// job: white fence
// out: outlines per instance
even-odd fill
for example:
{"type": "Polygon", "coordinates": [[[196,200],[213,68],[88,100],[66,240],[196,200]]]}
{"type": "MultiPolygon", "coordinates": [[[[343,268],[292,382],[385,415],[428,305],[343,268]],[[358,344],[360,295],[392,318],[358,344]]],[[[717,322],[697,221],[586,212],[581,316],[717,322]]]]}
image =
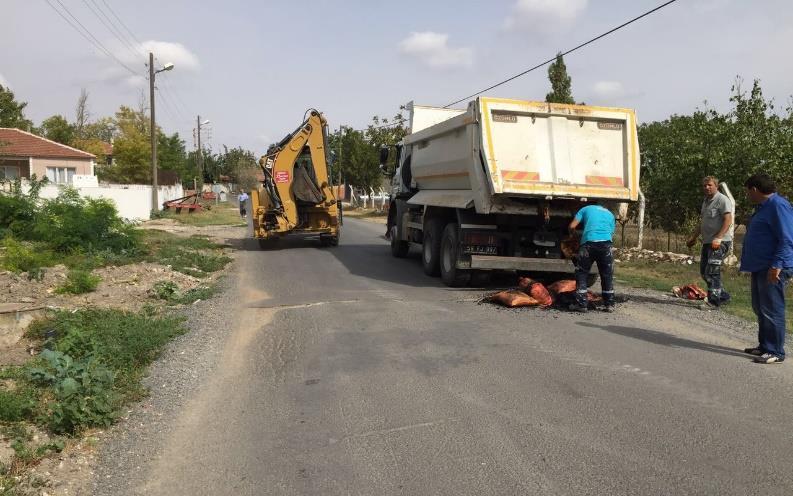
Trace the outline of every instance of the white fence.
{"type": "MultiPolygon", "coordinates": [[[[150,218],[152,192],[152,185],[134,185],[104,184],[97,187],[76,187],[81,196],[89,198],[104,198],[114,201],[120,216],[128,220],[146,220],[150,218]]],[[[185,196],[181,185],[158,187],[158,205],[161,210],[163,202],[173,200],[185,196]]],[[[61,189],[56,185],[46,185],[41,189],[40,197],[50,199],[56,197],[61,189]]]]}

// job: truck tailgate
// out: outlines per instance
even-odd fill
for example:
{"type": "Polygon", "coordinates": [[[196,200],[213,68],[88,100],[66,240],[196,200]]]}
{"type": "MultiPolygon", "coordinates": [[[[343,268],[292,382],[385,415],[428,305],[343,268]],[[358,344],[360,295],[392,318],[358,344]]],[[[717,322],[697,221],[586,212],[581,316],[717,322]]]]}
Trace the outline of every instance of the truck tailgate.
{"type": "Polygon", "coordinates": [[[495,194],[557,196],[634,200],[638,198],[639,157],[635,113],[629,109],[554,104],[482,97],[480,101],[479,116],[482,128],[482,149],[486,158],[492,189],[495,194]]]}

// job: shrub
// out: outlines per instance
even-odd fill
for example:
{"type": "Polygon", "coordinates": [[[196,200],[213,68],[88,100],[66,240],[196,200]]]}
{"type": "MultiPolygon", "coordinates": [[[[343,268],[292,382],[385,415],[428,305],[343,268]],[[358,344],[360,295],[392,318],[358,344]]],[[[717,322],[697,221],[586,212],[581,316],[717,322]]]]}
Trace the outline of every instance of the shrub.
{"type": "Polygon", "coordinates": [[[61,294],[67,293],[74,294],[81,294],[94,291],[101,280],[99,276],[92,274],[90,270],[88,270],[73,268],[68,272],[66,282],[55,290],[61,294]]]}
{"type": "Polygon", "coordinates": [[[168,300],[168,301],[172,299],[177,295],[178,291],[178,286],[174,282],[170,281],[159,281],[154,284],[153,288],[153,294],[157,299],[168,300]]]}
{"type": "Polygon", "coordinates": [[[82,250],[88,253],[105,250],[119,252],[123,250],[133,250],[139,247],[140,241],[133,225],[120,218],[113,203],[106,199],[98,199],[82,198],[74,188],[66,188],[54,199],[45,201],[40,211],[35,216],[32,237],[47,244],[57,251],[64,252],[82,250]]]}
{"type": "Polygon", "coordinates": [[[40,181],[36,180],[35,175],[31,178],[29,191],[26,195],[22,190],[21,180],[18,179],[10,183],[10,192],[0,192],[0,236],[13,235],[22,239],[30,239],[37,210],[38,196],[41,187],[47,182],[46,178],[40,181]]]}
{"type": "Polygon", "coordinates": [[[16,273],[27,272],[31,278],[35,278],[39,279],[42,274],[42,268],[54,265],[57,260],[54,254],[50,251],[42,247],[29,243],[25,243],[18,241],[11,237],[6,237],[2,243],[4,250],[4,255],[2,261],[2,266],[6,269],[16,273]]]}

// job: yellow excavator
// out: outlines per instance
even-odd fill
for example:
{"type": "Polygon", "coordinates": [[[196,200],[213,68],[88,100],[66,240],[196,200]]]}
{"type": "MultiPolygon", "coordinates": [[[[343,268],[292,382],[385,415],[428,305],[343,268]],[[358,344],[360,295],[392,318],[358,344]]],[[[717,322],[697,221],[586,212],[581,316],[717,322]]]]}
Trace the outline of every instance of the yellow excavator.
{"type": "Polygon", "coordinates": [[[322,246],[338,246],[341,230],[341,204],[337,200],[328,171],[327,121],[319,111],[310,108],[304,117],[304,121],[297,129],[271,148],[259,161],[264,177],[261,185],[250,194],[252,236],[258,240],[261,247],[266,247],[270,241],[291,234],[309,234],[318,235],[322,246]]]}

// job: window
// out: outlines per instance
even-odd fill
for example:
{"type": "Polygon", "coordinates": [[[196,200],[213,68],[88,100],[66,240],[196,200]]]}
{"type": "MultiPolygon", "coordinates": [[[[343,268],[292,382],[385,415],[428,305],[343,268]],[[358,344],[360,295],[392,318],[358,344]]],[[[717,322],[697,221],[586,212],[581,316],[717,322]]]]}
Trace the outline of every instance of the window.
{"type": "Polygon", "coordinates": [[[49,181],[58,184],[72,184],[76,168],[60,167],[46,167],[46,175],[49,181]]]}
{"type": "Polygon", "coordinates": [[[17,166],[0,166],[0,179],[18,179],[20,176],[20,168],[17,166]]]}

